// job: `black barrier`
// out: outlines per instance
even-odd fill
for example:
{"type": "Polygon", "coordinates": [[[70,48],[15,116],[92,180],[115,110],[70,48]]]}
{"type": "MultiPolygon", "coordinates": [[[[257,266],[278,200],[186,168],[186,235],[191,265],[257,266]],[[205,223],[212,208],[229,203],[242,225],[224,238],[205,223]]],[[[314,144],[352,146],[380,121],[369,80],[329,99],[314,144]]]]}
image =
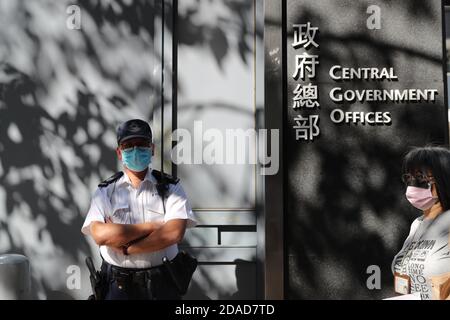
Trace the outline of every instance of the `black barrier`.
{"type": "Polygon", "coordinates": [[[84,318],[93,316],[119,318],[129,318],[131,313],[136,317],[144,316],[170,320],[195,319],[238,319],[249,320],[257,319],[278,320],[301,319],[313,317],[328,316],[335,317],[339,316],[352,317],[386,317],[386,313],[392,316],[413,317],[428,316],[430,308],[437,312],[445,312],[446,302],[428,302],[426,307],[421,303],[410,301],[336,301],[328,300],[304,301],[284,300],[262,301],[194,301],[188,300],[179,302],[167,301],[156,302],[152,301],[71,301],[22,301],[0,302],[2,310],[10,309],[16,314],[30,310],[35,314],[49,315],[52,309],[51,315],[57,315],[58,319],[70,316],[76,318],[84,318]]]}

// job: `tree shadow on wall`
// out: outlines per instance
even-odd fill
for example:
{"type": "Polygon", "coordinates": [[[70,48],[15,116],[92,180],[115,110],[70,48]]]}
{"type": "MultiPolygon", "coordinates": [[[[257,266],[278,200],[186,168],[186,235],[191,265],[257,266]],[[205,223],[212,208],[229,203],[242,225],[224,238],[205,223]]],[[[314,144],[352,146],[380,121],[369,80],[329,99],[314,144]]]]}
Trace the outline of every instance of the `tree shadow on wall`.
{"type": "MultiPolygon", "coordinates": [[[[65,287],[67,265],[84,265],[84,256],[97,253],[79,232],[92,195],[97,183],[118,169],[115,157],[115,128],[119,122],[132,117],[139,117],[151,120],[151,115],[161,104],[157,97],[149,107],[148,96],[155,96],[160,84],[144,66],[152,59],[159,62],[161,58],[154,50],[155,26],[148,17],[158,17],[161,11],[152,1],[83,1],[74,2],[39,3],[20,1],[0,12],[0,16],[7,26],[0,35],[2,39],[0,55],[0,187],[3,206],[0,213],[0,238],[8,240],[2,243],[1,251],[25,254],[30,258],[33,275],[34,290],[49,298],[69,298],[71,293],[65,287]],[[69,30],[65,29],[66,7],[77,3],[82,9],[82,30],[69,30]],[[54,21],[64,24],[55,26],[54,21]]],[[[206,46],[222,71],[225,57],[233,50],[227,36],[229,26],[237,36],[237,49],[243,62],[248,65],[247,57],[251,51],[247,37],[253,33],[249,18],[252,6],[250,1],[223,1],[229,17],[218,17],[214,24],[198,23],[199,6],[210,1],[201,0],[179,16],[180,46],[206,46]]],[[[166,30],[172,33],[171,8],[166,4],[166,30]]]]}

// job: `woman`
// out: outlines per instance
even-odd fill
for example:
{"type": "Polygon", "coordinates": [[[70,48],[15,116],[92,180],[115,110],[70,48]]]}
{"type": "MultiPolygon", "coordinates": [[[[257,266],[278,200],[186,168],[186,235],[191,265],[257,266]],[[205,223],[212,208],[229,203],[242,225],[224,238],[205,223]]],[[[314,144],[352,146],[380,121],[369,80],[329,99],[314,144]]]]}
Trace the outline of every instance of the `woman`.
{"type": "Polygon", "coordinates": [[[403,180],[406,185],[406,197],[413,206],[422,211],[422,215],[413,222],[408,236],[401,250],[394,258],[392,265],[392,270],[394,274],[396,292],[403,294],[414,293],[419,293],[423,300],[448,298],[450,294],[450,255],[449,242],[450,220],[450,150],[442,147],[425,147],[412,149],[405,157],[403,167],[403,180]]]}

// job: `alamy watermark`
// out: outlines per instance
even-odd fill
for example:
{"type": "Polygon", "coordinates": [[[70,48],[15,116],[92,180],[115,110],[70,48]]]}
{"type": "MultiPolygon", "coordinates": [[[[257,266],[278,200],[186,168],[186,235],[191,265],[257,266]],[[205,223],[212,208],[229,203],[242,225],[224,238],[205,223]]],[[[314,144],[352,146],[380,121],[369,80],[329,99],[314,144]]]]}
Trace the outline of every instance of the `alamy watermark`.
{"type": "Polygon", "coordinates": [[[66,285],[67,289],[72,290],[79,290],[81,287],[81,268],[77,265],[69,265],[66,270],[66,274],[68,274],[67,278],[66,279],[66,285]]]}
{"type": "Polygon", "coordinates": [[[70,30],[80,30],[81,28],[81,8],[77,5],[71,5],[66,8],[67,17],[66,20],[66,27],[70,30]]]}
{"type": "Polygon", "coordinates": [[[377,265],[371,265],[367,267],[366,272],[369,276],[366,281],[366,285],[369,290],[380,290],[381,288],[381,270],[379,266],[377,265]]]}
{"type": "Polygon", "coordinates": [[[270,130],[266,129],[226,129],[223,131],[215,128],[211,128],[204,130],[202,121],[194,121],[194,127],[192,131],[185,129],[176,129],[172,134],[172,140],[178,142],[172,150],[172,161],[176,164],[204,164],[211,165],[216,164],[220,165],[229,164],[248,164],[261,166],[260,175],[273,175],[277,173],[279,169],[279,129],[274,129],[270,130]]]}

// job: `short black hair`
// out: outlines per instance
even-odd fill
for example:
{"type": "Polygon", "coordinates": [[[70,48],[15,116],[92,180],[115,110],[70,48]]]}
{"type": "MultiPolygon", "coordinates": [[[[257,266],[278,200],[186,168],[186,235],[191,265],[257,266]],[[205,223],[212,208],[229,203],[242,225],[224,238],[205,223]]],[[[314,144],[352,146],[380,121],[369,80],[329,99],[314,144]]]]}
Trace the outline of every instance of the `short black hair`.
{"type": "Polygon", "coordinates": [[[426,146],[424,147],[415,147],[408,152],[404,158],[403,165],[403,173],[413,173],[417,170],[421,171],[424,170],[430,170],[436,183],[436,187],[439,200],[444,210],[450,210],[450,149],[443,146],[426,146]]]}

